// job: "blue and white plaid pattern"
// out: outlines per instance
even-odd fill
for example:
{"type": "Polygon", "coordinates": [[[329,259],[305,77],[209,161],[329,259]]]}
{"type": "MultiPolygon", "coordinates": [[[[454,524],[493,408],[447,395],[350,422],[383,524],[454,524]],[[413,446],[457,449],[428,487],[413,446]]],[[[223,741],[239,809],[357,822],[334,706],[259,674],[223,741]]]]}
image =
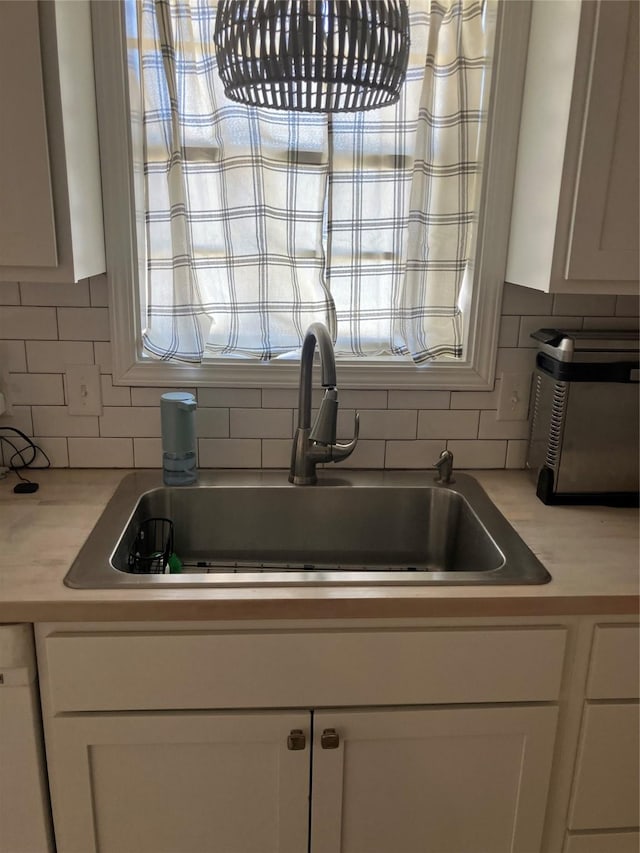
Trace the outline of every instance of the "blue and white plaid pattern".
{"type": "Polygon", "coordinates": [[[299,348],[307,325],[319,319],[334,329],[339,356],[406,355],[419,363],[438,357],[461,357],[463,345],[463,320],[459,306],[461,287],[470,267],[479,198],[482,136],[492,35],[486,21],[486,0],[411,0],[411,54],[405,87],[397,105],[369,112],[326,115],[274,111],[238,105],[226,99],[216,70],[212,36],[216,4],[210,0],[138,0],[128,43],[139,63],[143,107],[147,269],[143,342],[147,352],[162,358],[197,362],[209,354],[271,359],[299,348]]]}

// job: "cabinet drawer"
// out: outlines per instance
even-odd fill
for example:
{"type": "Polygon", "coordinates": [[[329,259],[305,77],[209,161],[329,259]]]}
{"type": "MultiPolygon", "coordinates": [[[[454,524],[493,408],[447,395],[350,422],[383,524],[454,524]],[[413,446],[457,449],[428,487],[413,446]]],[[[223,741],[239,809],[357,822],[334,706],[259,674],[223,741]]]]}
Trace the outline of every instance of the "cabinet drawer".
{"type": "Polygon", "coordinates": [[[577,764],[569,823],[569,829],[608,829],[637,827],[639,823],[639,746],[640,716],[638,702],[624,703],[586,704],[577,764]]]}
{"type": "Polygon", "coordinates": [[[45,639],[45,671],[53,712],[113,710],[205,708],[304,707],[327,705],[356,705],[550,701],[558,700],[565,648],[565,628],[497,629],[279,632],[176,632],[52,633],[45,639]]]}
{"type": "Polygon", "coordinates": [[[640,833],[633,831],[626,832],[614,832],[578,834],[568,833],[562,853],[603,853],[606,849],[606,853],[637,853],[640,848],[640,833]]]}
{"type": "Polygon", "coordinates": [[[586,694],[589,699],[628,699],[638,698],[640,694],[640,625],[599,625],[595,627],[591,662],[586,694]]]}

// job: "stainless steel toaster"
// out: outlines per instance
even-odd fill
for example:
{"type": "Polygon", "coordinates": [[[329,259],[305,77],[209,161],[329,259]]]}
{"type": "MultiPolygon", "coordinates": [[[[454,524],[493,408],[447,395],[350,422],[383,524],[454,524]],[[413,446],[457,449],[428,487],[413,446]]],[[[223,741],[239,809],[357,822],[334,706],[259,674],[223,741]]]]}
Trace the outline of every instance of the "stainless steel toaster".
{"type": "Polygon", "coordinates": [[[534,380],[532,413],[526,466],[535,476],[538,497],[545,503],[595,503],[619,505],[637,505],[639,488],[639,415],[640,339],[637,331],[630,331],[541,329],[531,335],[539,343],[534,380]]]}

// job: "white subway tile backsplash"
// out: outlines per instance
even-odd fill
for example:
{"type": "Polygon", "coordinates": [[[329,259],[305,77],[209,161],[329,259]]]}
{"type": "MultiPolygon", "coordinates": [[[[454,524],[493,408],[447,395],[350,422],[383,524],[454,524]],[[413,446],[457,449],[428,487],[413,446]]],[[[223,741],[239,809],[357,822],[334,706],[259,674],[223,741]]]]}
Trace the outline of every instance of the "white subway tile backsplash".
{"type": "Polygon", "coordinates": [[[199,438],[199,443],[198,463],[201,468],[261,468],[261,441],[257,438],[237,439],[239,438],[217,439],[199,438]]]}
{"type": "Polygon", "coordinates": [[[293,436],[292,425],[293,421],[291,409],[230,408],[230,436],[236,438],[274,438],[289,437],[293,436]]]}
{"type": "Polygon", "coordinates": [[[110,340],[109,314],[107,307],[61,307],[56,309],[58,314],[59,336],[60,340],[95,341],[101,341],[106,342],[110,340]]]}
{"type": "Polygon", "coordinates": [[[29,432],[22,430],[26,438],[12,431],[4,431],[0,433],[8,442],[2,442],[0,448],[0,464],[18,466],[34,466],[29,472],[25,472],[27,476],[33,471],[32,477],[37,476],[37,470],[49,467],[68,467],[67,438],[32,437],[29,432]],[[34,447],[30,446],[33,440],[34,447]]]}
{"type": "Polygon", "coordinates": [[[112,348],[110,342],[105,342],[95,341],[93,345],[94,351],[94,357],[95,363],[99,365],[100,372],[112,374],[113,373],[112,362],[112,348]]]}
{"type": "Polygon", "coordinates": [[[441,440],[418,440],[412,441],[388,440],[386,446],[385,467],[391,469],[397,468],[402,469],[432,469],[441,452],[445,448],[446,441],[441,440]]]}
{"type": "Polygon", "coordinates": [[[479,412],[470,410],[445,410],[441,411],[419,411],[418,428],[418,438],[427,439],[448,439],[453,438],[466,439],[477,438],[478,430],[479,412]]]}
{"type": "Polygon", "coordinates": [[[25,342],[21,340],[7,341],[0,341],[0,371],[3,369],[8,371],[18,373],[27,372],[27,364],[25,346],[25,342]]]}
{"type": "Polygon", "coordinates": [[[526,439],[528,435],[528,421],[519,421],[509,420],[497,421],[497,411],[488,410],[480,412],[480,420],[478,436],[481,439],[526,439]]]}
{"type": "Polygon", "coordinates": [[[160,408],[142,407],[114,407],[104,406],[102,415],[99,420],[100,433],[101,437],[155,437],[160,436],[160,408]]]}
{"type": "Polygon", "coordinates": [[[197,400],[199,406],[217,408],[233,407],[240,408],[260,408],[262,404],[266,407],[272,407],[261,400],[261,389],[227,388],[210,388],[202,387],[197,389],[197,400]]]}
{"type": "Polygon", "coordinates": [[[24,405],[63,405],[65,401],[62,378],[60,374],[15,373],[9,375],[9,388],[11,399],[15,404],[24,405]]]}
{"type": "Polygon", "coordinates": [[[100,378],[101,386],[101,397],[103,406],[130,406],[132,402],[131,397],[131,388],[128,386],[117,386],[113,385],[112,376],[109,374],[101,374],[100,378]]]}
{"type": "MultiPolygon", "coordinates": [[[[262,390],[262,406],[265,408],[281,408],[298,409],[299,401],[299,389],[293,388],[266,388],[262,390]]],[[[313,410],[317,410],[325,393],[325,389],[318,385],[313,385],[311,397],[313,410]]],[[[342,396],[344,392],[339,392],[339,401],[342,406],[342,396]]]]}
{"type": "Polygon", "coordinates": [[[106,274],[95,276],[89,280],[90,303],[92,307],[104,307],[108,306],[108,284],[106,274]]]}
{"type": "Polygon", "coordinates": [[[277,468],[288,469],[290,465],[292,445],[292,439],[266,439],[262,441],[262,468],[277,468]]]}
{"type": "Polygon", "coordinates": [[[518,345],[520,322],[520,316],[503,316],[500,321],[498,346],[505,347],[514,347],[518,345]]]}
{"type": "Polygon", "coordinates": [[[507,315],[550,314],[552,311],[553,299],[552,295],[543,293],[528,288],[506,283],[504,289],[502,307],[502,314],[507,315]]]}
{"type": "Polygon", "coordinates": [[[496,365],[496,375],[499,376],[503,373],[524,373],[533,371],[535,367],[536,349],[528,348],[499,348],[498,351],[496,365]]]}
{"type": "Polygon", "coordinates": [[[524,469],[527,453],[528,441],[524,440],[509,440],[507,444],[506,469],[524,469]]]}
{"type": "Polygon", "coordinates": [[[0,311],[0,339],[14,340],[18,339],[29,340],[56,340],[58,336],[58,329],[56,315],[56,308],[50,307],[19,307],[7,306],[0,311]]]}
{"type": "Polygon", "coordinates": [[[615,314],[616,300],[616,295],[569,294],[556,294],[554,297],[553,314],[577,317],[611,315],[615,314]]]}
{"type": "MultiPolygon", "coordinates": [[[[266,388],[262,390],[262,401],[261,405],[265,408],[288,408],[290,409],[297,408],[299,395],[297,388],[266,388]]],[[[318,406],[322,397],[322,391],[316,387],[312,388],[312,404],[315,408],[318,406]]]]}
{"type": "Polygon", "coordinates": [[[359,390],[345,389],[339,391],[339,405],[345,408],[350,408],[359,410],[368,409],[387,409],[387,390],[359,390]]]}
{"type": "Polygon", "coordinates": [[[0,305],[4,306],[11,305],[20,305],[20,292],[18,283],[14,282],[0,282],[0,305]]]}
{"type": "Polygon", "coordinates": [[[162,442],[160,438],[133,438],[134,466],[137,468],[160,468],[162,465],[162,442]]]}
{"type": "Polygon", "coordinates": [[[448,391],[394,390],[389,390],[388,395],[388,409],[449,409],[451,393],[448,391]]]}
{"type": "Polygon", "coordinates": [[[452,440],[447,442],[447,447],[454,455],[454,464],[456,468],[481,469],[504,468],[506,459],[507,440],[452,440]]]}
{"type": "Polygon", "coordinates": [[[638,317],[631,317],[620,316],[616,317],[584,317],[584,330],[592,329],[615,330],[637,330],[639,326],[639,321],[638,317]]]}
{"type": "MultiPolygon", "coordinates": [[[[68,440],[66,437],[47,437],[35,436],[33,439],[35,444],[45,453],[50,462],[51,467],[60,468],[69,467],[68,440]]],[[[39,466],[46,465],[46,458],[39,452],[34,461],[34,465],[39,466]]],[[[37,477],[34,470],[32,476],[37,477]]]]}
{"type": "Polygon", "coordinates": [[[213,438],[225,438],[229,437],[229,409],[220,409],[198,408],[196,411],[196,431],[197,435],[213,438]]]}
{"type": "Polygon", "coordinates": [[[99,435],[98,416],[79,416],[69,415],[66,406],[33,406],[32,410],[34,434],[54,437],[59,436],[75,437],[82,436],[92,437],[99,435]]]}
{"type": "Polygon", "coordinates": [[[13,406],[10,414],[6,413],[0,416],[0,427],[8,427],[19,430],[29,436],[34,436],[34,431],[32,417],[32,411],[30,406],[13,406]]]}
{"type": "Polygon", "coordinates": [[[128,468],[133,467],[133,443],[131,438],[68,438],[69,450],[69,462],[71,467],[86,468],[100,467],[115,468],[128,468]]]}
{"type": "Polygon", "coordinates": [[[89,306],[89,288],[87,280],[76,283],[28,283],[20,282],[21,305],[64,307],[65,306],[89,306]]]}
{"type": "MultiPolygon", "coordinates": [[[[0,283],[0,366],[9,372],[14,415],[0,417],[0,424],[13,425],[29,435],[39,436],[55,466],[161,467],[160,396],[166,390],[190,390],[198,395],[197,426],[200,468],[288,468],[298,405],[298,388],[158,388],[113,385],[107,276],[97,276],[78,285],[0,283]],[[70,416],[64,402],[63,377],[68,364],[100,365],[103,417],[70,416]]],[[[345,442],[353,437],[355,409],[360,411],[361,431],[356,451],[338,466],[324,466],[339,479],[341,468],[399,468],[430,469],[445,446],[454,451],[456,468],[522,468],[525,462],[528,422],[496,421],[501,374],[532,372],[535,366],[536,344],[528,335],[540,327],[633,329],[638,327],[639,297],[550,295],[507,284],[504,289],[494,390],[485,391],[342,389],[339,393],[338,439],[345,442]]],[[[324,394],[315,375],[312,394],[313,418],[324,394]]]]}
{"type": "Polygon", "coordinates": [[[481,391],[457,392],[455,391],[451,393],[451,409],[486,409],[497,408],[500,388],[500,380],[497,378],[494,390],[485,392],[481,391]]]}
{"type": "Polygon", "coordinates": [[[178,387],[131,387],[131,402],[133,406],[160,406],[160,399],[163,394],[178,391],[190,393],[196,396],[196,392],[195,388],[178,387]]]}
{"type": "MultiPolygon", "coordinates": [[[[412,439],[416,438],[417,422],[417,412],[413,410],[362,410],[360,414],[360,437],[364,439],[412,439]]],[[[353,436],[355,410],[344,410],[339,411],[338,432],[340,436],[349,439],[353,436]]]]}
{"type": "Polygon", "coordinates": [[[521,318],[519,339],[518,344],[520,348],[532,348],[537,349],[538,345],[537,341],[531,338],[531,334],[541,328],[576,329],[582,329],[582,318],[565,316],[549,315],[542,316],[536,315],[521,318]]]}
{"type": "Polygon", "coordinates": [[[29,371],[39,373],[64,373],[68,365],[86,365],[94,363],[94,353],[93,344],[89,341],[78,342],[58,341],[26,341],[26,347],[27,359],[29,371]]]}

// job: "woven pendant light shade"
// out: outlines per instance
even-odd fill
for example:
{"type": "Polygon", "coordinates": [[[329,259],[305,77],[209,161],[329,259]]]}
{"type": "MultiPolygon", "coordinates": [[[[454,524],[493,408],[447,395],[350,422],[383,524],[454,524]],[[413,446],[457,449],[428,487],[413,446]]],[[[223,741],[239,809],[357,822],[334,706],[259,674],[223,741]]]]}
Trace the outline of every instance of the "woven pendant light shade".
{"type": "Polygon", "coordinates": [[[406,0],[219,0],[214,35],[218,70],[228,98],[244,104],[283,110],[322,112],[370,110],[396,103],[405,77],[409,52],[409,20],[406,0]]]}

